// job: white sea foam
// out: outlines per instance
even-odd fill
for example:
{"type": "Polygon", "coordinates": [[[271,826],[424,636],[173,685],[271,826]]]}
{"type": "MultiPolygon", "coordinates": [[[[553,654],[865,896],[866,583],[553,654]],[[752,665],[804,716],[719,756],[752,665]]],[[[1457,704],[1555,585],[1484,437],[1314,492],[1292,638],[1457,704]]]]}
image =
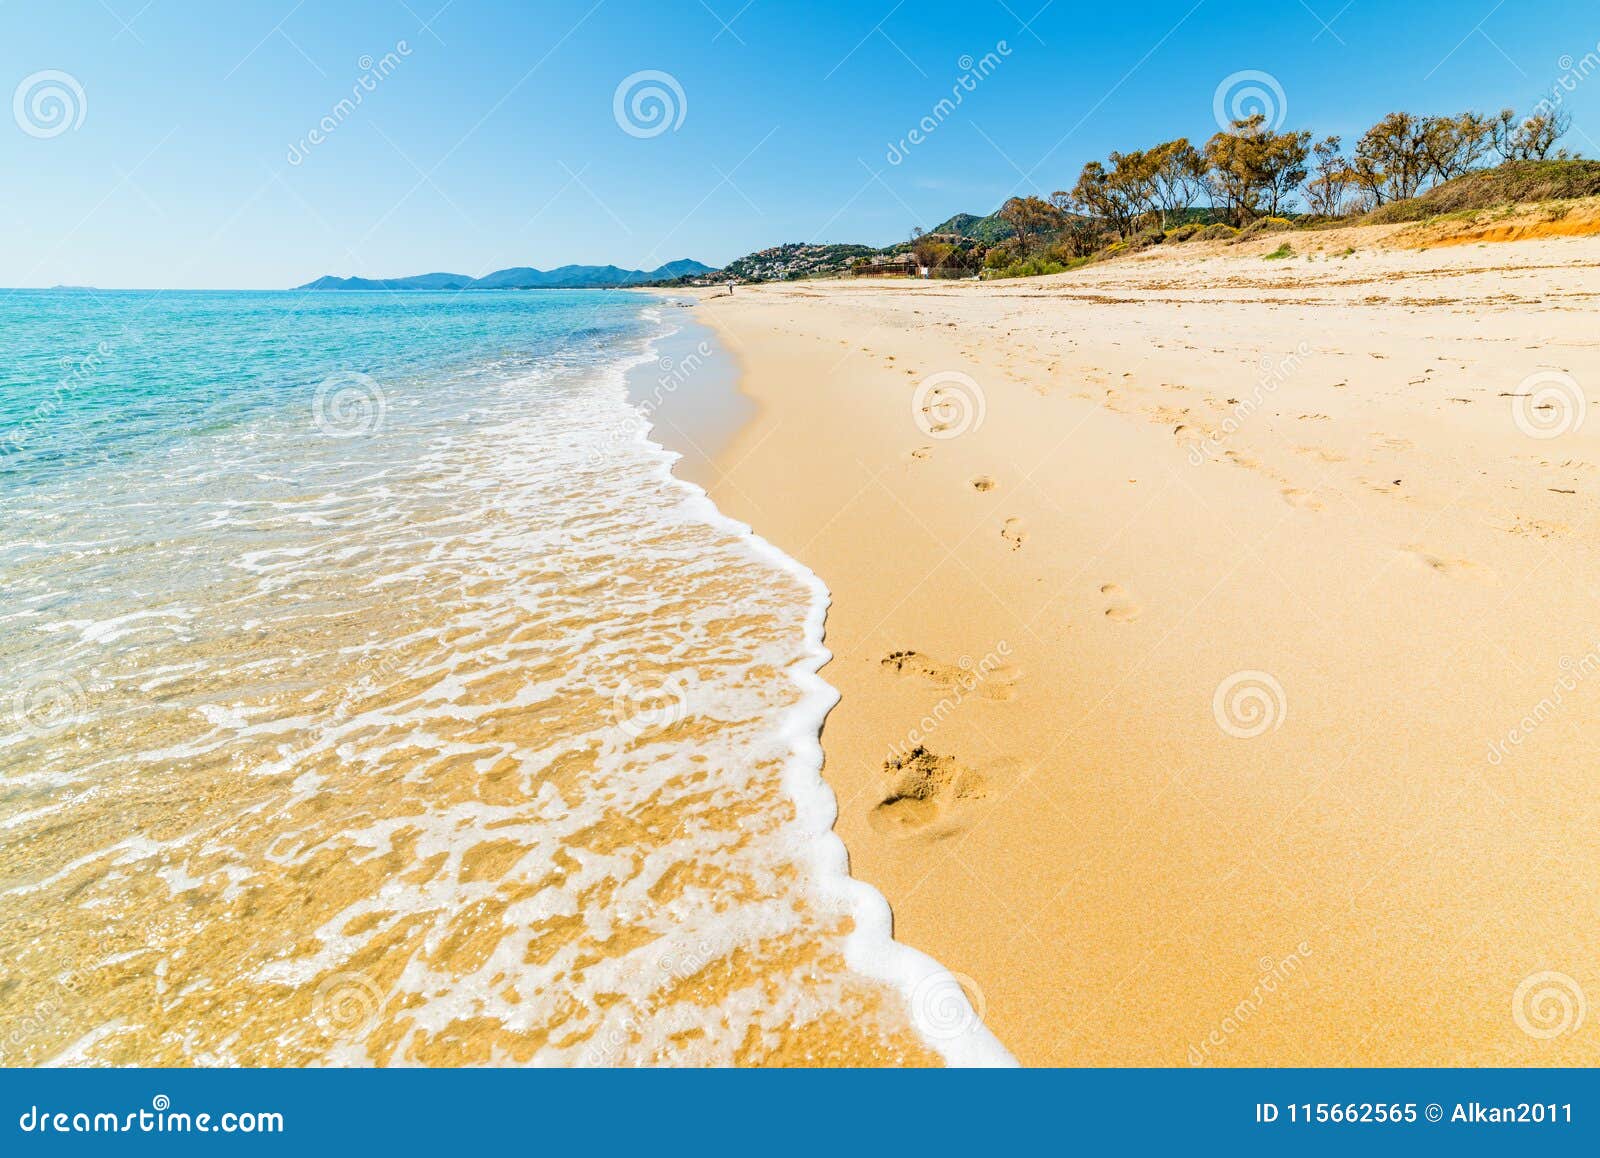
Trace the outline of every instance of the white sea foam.
{"type": "MultiPolygon", "coordinates": [[[[795,577],[810,593],[810,606],[805,623],[805,656],[787,670],[804,692],[803,699],[775,724],[791,747],[784,771],[785,787],[796,805],[798,825],[810,841],[809,862],[817,885],[842,902],[854,918],[854,930],[847,942],[847,958],[853,969],[895,987],[904,998],[918,1032],[950,1064],[958,1066],[1015,1066],[1015,1058],[981,1022],[958,983],[949,987],[947,1000],[966,1012],[955,1028],[933,1023],[927,1003],[918,998],[930,984],[954,976],[927,955],[894,939],[890,906],[877,890],[849,875],[847,851],[834,830],[838,799],[821,774],[823,755],[820,736],[827,715],[839,701],[839,693],[818,674],[833,657],[823,641],[831,594],[816,574],[754,532],[753,528],[720,512],[703,488],[672,474],[672,465],[679,457],[651,439],[651,424],[639,430],[639,439],[656,455],[671,482],[692,495],[691,509],[711,525],[724,527],[736,535],[756,557],[795,577]]],[[[653,361],[656,345],[676,332],[676,326],[656,335],[638,362],[653,361]]],[[[636,362],[621,367],[623,375],[636,362]]]]}
{"type": "Polygon", "coordinates": [[[18,739],[5,822],[30,857],[0,859],[0,918],[39,932],[16,956],[28,980],[69,969],[87,979],[34,1059],[191,1064],[728,1063],[750,1044],[832,1011],[849,1025],[874,984],[897,991],[926,1044],[957,1065],[1010,1061],[936,963],[894,941],[883,897],[849,876],[817,737],[837,694],[820,678],[828,594],[819,580],[680,479],[625,395],[628,370],[652,361],[668,327],[654,311],[656,334],[597,367],[562,353],[539,367],[394,390],[384,440],[335,446],[287,423],[177,447],[107,500],[69,493],[35,511],[75,546],[53,557],[41,535],[24,634],[29,662],[71,674],[75,713],[59,735],[18,739]],[[363,1015],[352,1023],[321,1016],[332,991],[363,1015]]]}

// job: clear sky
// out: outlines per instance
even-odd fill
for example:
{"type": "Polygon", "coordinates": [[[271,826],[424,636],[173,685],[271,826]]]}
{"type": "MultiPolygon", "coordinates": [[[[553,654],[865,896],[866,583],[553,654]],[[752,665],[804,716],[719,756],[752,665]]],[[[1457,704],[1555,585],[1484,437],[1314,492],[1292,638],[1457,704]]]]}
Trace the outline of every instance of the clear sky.
{"type": "MultiPolygon", "coordinates": [[[[886,244],[959,211],[990,213],[1007,195],[1069,187],[1084,160],[1183,134],[1201,141],[1214,130],[1217,86],[1239,72],[1267,73],[1273,82],[1241,80],[1279,102],[1285,127],[1353,135],[1394,107],[1427,112],[1531,106],[1563,76],[1600,63],[1600,3],[1476,0],[1286,0],[1273,4],[1210,0],[1107,5],[1038,0],[656,0],[301,0],[56,0],[0,2],[0,95],[12,95],[11,118],[0,118],[0,286],[91,284],[106,287],[287,287],[326,273],[384,276],[582,263],[648,268],[687,256],[715,265],[774,242],[806,240],[886,244]],[[651,120],[648,93],[635,113],[629,93],[655,86],[673,107],[669,123],[651,120]],[[927,116],[937,126],[893,163],[888,154],[927,116]],[[618,85],[641,71],[671,78],[637,80],[617,108],[618,85]],[[968,75],[958,108],[935,110],[968,75]]],[[[1600,157],[1600,69],[1563,96],[1576,124],[1568,145],[1600,157]]]]}

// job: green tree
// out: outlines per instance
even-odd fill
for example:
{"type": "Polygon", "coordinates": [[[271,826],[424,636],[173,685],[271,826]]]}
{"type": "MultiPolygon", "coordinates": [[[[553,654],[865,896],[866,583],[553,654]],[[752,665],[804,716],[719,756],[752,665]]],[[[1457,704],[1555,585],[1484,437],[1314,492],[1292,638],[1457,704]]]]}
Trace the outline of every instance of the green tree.
{"type": "Polygon", "coordinates": [[[1342,139],[1333,134],[1315,145],[1313,150],[1314,160],[1311,178],[1307,185],[1307,201],[1310,212],[1322,216],[1340,216],[1343,212],[1347,193],[1354,179],[1349,163],[1342,154],[1342,139]]]}

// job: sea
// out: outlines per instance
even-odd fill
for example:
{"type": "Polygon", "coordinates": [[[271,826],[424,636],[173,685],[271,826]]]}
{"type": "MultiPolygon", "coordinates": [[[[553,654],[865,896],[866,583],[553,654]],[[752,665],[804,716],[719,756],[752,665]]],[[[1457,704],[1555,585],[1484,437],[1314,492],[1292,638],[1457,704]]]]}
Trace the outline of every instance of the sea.
{"type": "Polygon", "coordinates": [[[821,675],[827,590],[815,575],[718,511],[651,437],[652,413],[699,370],[669,356],[693,313],[672,300],[624,292],[318,293],[27,291],[0,291],[0,961],[0,1064],[205,1066],[1006,1064],[961,978],[894,939],[884,899],[849,875],[817,737],[836,695],[821,675]]]}

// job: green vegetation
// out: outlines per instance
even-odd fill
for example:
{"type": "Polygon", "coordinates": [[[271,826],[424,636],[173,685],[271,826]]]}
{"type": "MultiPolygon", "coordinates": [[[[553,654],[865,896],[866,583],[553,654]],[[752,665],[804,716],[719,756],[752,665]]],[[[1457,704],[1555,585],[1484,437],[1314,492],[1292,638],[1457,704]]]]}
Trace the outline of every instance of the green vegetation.
{"type": "Polygon", "coordinates": [[[875,256],[879,251],[866,245],[787,243],[750,254],[729,264],[716,276],[751,282],[837,275],[848,270],[855,259],[875,256]]]}
{"type": "MultiPolygon", "coordinates": [[[[1181,137],[1085,164],[1072,188],[1051,194],[1015,196],[989,216],[958,213],[927,233],[915,229],[908,240],[880,249],[856,245],[785,245],[740,258],[716,276],[763,280],[856,273],[909,273],[920,267],[939,277],[1033,277],[1162,245],[1202,242],[1245,243],[1273,233],[1364,223],[1409,222],[1527,203],[1600,196],[1600,162],[1575,159],[1557,145],[1570,126],[1569,115],[1548,106],[1524,118],[1507,108],[1492,116],[1471,112],[1440,116],[1389,113],[1361,135],[1348,153],[1338,135],[1315,140],[1311,131],[1279,131],[1260,114],[1236,121],[1198,146],[1181,137]]],[[[1296,253],[1287,241],[1266,257],[1283,260],[1296,253]]]]}
{"type": "MultiPolygon", "coordinates": [[[[996,215],[1011,227],[1011,236],[991,245],[984,263],[990,276],[1021,276],[1019,272],[1136,252],[1154,245],[1206,241],[1246,242],[1266,234],[1344,223],[1363,214],[1368,221],[1408,220],[1505,203],[1600,194],[1600,162],[1579,162],[1555,147],[1571,123],[1566,113],[1547,108],[1521,119],[1510,108],[1492,116],[1469,112],[1444,117],[1392,112],[1362,134],[1348,157],[1337,135],[1315,141],[1309,130],[1278,132],[1261,113],[1233,122],[1199,147],[1181,138],[1085,164],[1073,188],[1050,195],[1013,197],[996,215]]],[[[1295,251],[1286,243],[1268,257],[1286,259],[1295,251]]],[[[977,219],[962,218],[951,219],[965,228],[977,219]]]]}
{"type": "Polygon", "coordinates": [[[1539,160],[1531,161],[1509,161],[1496,168],[1470,172],[1411,199],[1390,202],[1373,211],[1366,219],[1370,223],[1409,222],[1456,213],[1483,211],[1502,206],[1600,196],[1600,162],[1583,160],[1539,160]]]}

